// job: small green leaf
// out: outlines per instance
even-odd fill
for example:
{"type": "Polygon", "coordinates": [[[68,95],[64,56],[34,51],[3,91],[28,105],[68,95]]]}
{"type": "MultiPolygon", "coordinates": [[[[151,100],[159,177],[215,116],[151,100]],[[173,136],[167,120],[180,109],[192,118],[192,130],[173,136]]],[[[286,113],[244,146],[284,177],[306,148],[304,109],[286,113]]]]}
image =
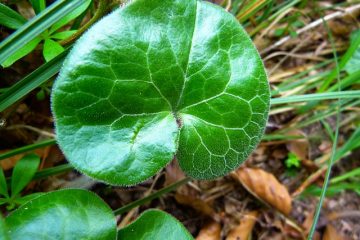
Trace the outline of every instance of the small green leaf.
{"type": "Polygon", "coordinates": [[[129,225],[118,232],[118,239],[151,240],[157,239],[176,240],[193,240],[193,238],[183,225],[180,222],[170,215],[164,212],[157,210],[148,210],[143,213],[139,218],[129,225]]]}
{"type": "Polygon", "coordinates": [[[54,32],[63,26],[83,13],[89,6],[92,1],[93,0],[84,0],[82,4],[70,13],[66,15],[62,18],[50,28],[50,33],[52,33],[54,32]]]}
{"type": "Polygon", "coordinates": [[[46,96],[44,89],[41,89],[37,92],[36,97],[38,101],[40,101],[44,100],[46,96]]]}
{"type": "Polygon", "coordinates": [[[25,56],[34,50],[39,43],[40,43],[42,39],[39,37],[37,37],[25,45],[16,52],[13,54],[1,64],[4,68],[11,66],[13,63],[25,56]]]}
{"type": "Polygon", "coordinates": [[[17,52],[25,45],[30,42],[37,37],[52,25],[55,23],[65,15],[71,12],[83,3],[84,0],[59,0],[54,2],[47,8],[42,12],[25,23],[23,27],[20,28],[2,41],[0,44],[0,65],[13,54],[17,52]]]}
{"type": "Polygon", "coordinates": [[[296,28],[302,27],[305,26],[304,22],[300,20],[298,20],[294,21],[292,24],[291,22],[291,26],[295,27],[296,28]]]}
{"type": "Polygon", "coordinates": [[[45,59],[47,62],[51,60],[57,56],[64,51],[64,48],[58,43],[50,39],[46,39],[44,45],[43,51],[43,55],[45,59]]]}
{"type": "Polygon", "coordinates": [[[5,197],[9,197],[8,192],[7,184],[6,179],[2,168],[0,165],[0,195],[4,196],[5,197]]]}
{"type": "Polygon", "coordinates": [[[27,239],[55,240],[68,239],[106,240],[116,239],[116,223],[115,218],[110,208],[97,196],[93,193],[85,190],[75,189],[68,189],[47,193],[28,202],[10,214],[5,220],[8,227],[8,233],[11,240],[23,240],[25,235],[27,239]]]}
{"type": "Polygon", "coordinates": [[[290,30],[289,33],[292,38],[296,38],[298,35],[296,31],[292,30],[290,30]]]}
{"type": "Polygon", "coordinates": [[[279,37],[283,35],[284,35],[284,34],[286,30],[285,28],[279,28],[274,31],[274,35],[277,37],[279,37]]]}
{"type": "Polygon", "coordinates": [[[25,187],[26,187],[33,177],[37,170],[40,163],[40,159],[37,155],[33,154],[31,154],[24,156],[15,166],[12,174],[11,183],[11,196],[15,196],[20,193],[23,189],[25,187]]]}
{"type": "Polygon", "coordinates": [[[40,13],[42,11],[46,8],[46,1],[44,0],[30,0],[30,2],[32,5],[36,14],[40,13]]]}
{"type": "Polygon", "coordinates": [[[21,27],[27,20],[22,16],[18,13],[5,5],[1,3],[0,4],[0,25],[2,25],[12,29],[17,29],[21,27]]]}
{"type": "Polygon", "coordinates": [[[74,30],[67,30],[69,31],[64,31],[56,33],[50,36],[50,38],[57,39],[61,40],[66,39],[70,37],[78,31],[74,30]]]}
{"type": "Polygon", "coordinates": [[[269,88],[264,67],[257,51],[247,34],[234,17],[223,9],[215,5],[204,1],[188,0],[179,1],[169,0],[137,0],[105,17],[87,32],[76,44],[67,58],[52,91],[52,108],[54,112],[58,142],[70,162],[79,170],[90,176],[115,185],[132,185],[150,178],[176,156],[182,169],[190,176],[200,179],[213,179],[226,174],[238,167],[245,160],[261,139],[267,119],[269,106],[269,88]]]}

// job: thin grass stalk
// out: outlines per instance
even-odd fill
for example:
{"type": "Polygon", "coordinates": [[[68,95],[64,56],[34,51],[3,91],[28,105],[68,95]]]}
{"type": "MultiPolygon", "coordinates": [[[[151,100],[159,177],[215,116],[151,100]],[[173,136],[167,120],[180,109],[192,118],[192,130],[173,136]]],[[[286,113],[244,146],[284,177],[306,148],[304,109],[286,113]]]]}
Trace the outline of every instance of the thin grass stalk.
{"type": "MultiPolygon", "coordinates": [[[[326,171],[325,178],[320,197],[314,216],[313,224],[312,225],[308,236],[308,240],[312,240],[314,235],[319,218],[321,211],[324,199],[325,199],[326,193],[328,186],[332,168],[336,155],[338,140],[339,133],[340,117],[341,110],[340,109],[340,102],[338,99],[337,103],[336,124],[333,145],[332,144],[331,156],[329,162],[328,167],[326,171]]],[[[328,25],[323,16],[320,10],[320,15],[323,22],[325,28],[329,37],[330,42],[332,46],[334,58],[335,59],[337,74],[338,91],[341,92],[340,83],[340,68],[338,60],[337,53],[335,49],[335,43],[331,32],[328,25]]]]}

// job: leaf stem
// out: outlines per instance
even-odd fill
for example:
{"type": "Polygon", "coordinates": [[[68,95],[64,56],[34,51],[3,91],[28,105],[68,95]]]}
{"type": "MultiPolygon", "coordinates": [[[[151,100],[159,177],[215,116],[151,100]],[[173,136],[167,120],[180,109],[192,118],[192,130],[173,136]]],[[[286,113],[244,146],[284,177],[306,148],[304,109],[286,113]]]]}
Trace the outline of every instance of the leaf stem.
{"type": "Polygon", "coordinates": [[[143,198],[132,202],[122,207],[115,210],[114,209],[114,214],[116,215],[120,215],[136,207],[144,204],[154,199],[158,198],[164,194],[168,193],[180,186],[190,181],[192,179],[189,177],[187,177],[174,183],[168,186],[161,189],[154,193],[149,195],[149,196],[143,198]]]}
{"type": "Polygon", "coordinates": [[[47,140],[29,145],[28,145],[18,148],[9,151],[2,154],[0,154],[0,161],[13,156],[32,150],[56,144],[56,140],[54,139],[51,139],[47,140]]]}
{"type": "Polygon", "coordinates": [[[72,43],[78,38],[92,25],[96,22],[102,17],[106,14],[109,8],[110,2],[112,0],[100,0],[97,11],[95,13],[93,17],[85,24],[75,33],[70,37],[60,42],[61,45],[68,45],[72,43]]]}

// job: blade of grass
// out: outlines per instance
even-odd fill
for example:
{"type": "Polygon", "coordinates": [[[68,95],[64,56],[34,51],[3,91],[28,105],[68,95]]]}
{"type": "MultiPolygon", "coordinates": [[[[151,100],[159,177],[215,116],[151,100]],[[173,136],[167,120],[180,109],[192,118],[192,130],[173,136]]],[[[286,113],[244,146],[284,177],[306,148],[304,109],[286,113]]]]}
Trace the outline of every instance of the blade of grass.
{"type": "Polygon", "coordinates": [[[293,0],[291,1],[285,1],[284,3],[277,6],[272,9],[276,11],[276,12],[269,17],[268,17],[266,21],[260,21],[260,19],[256,19],[256,20],[259,24],[248,34],[252,37],[260,31],[268,26],[282,13],[286,11],[290,8],[302,1],[298,0],[293,0]]]}
{"type": "Polygon", "coordinates": [[[40,67],[18,82],[9,88],[7,91],[0,95],[0,113],[4,110],[20,99],[34,89],[44,83],[53,76],[58,73],[62,65],[65,58],[69,51],[69,48],[50,61],[44,64],[40,67]]]}
{"type": "Polygon", "coordinates": [[[337,83],[329,88],[328,91],[328,92],[332,91],[336,91],[336,90],[338,87],[339,84],[341,88],[342,89],[346,88],[356,83],[360,83],[360,68],[359,70],[353,73],[342,79],[340,83],[337,83]]]}
{"type": "MultiPolygon", "coordinates": [[[[360,34],[358,34],[352,42],[346,52],[342,57],[339,63],[339,72],[343,69],[348,62],[350,60],[354,53],[360,45],[360,34]]],[[[335,67],[331,72],[328,77],[323,83],[321,87],[319,88],[318,92],[322,92],[326,91],[329,86],[334,79],[336,78],[337,74],[337,70],[335,67]]]]}
{"type": "Polygon", "coordinates": [[[264,135],[262,139],[262,141],[266,141],[283,140],[290,140],[305,139],[305,137],[304,136],[288,135],[274,134],[270,134],[268,135],[264,135]]]}
{"type": "MultiPolygon", "coordinates": [[[[328,188],[326,195],[328,197],[334,196],[344,191],[345,190],[355,191],[359,190],[360,187],[359,184],[355,183],[340,183],[338,184],[330,185],[328,188]]],[[[314,196],[320,196],[321,192],[322,189],[319,187],[314,185],[310,185],[301,195],[301,197],[314,196]]]]}
{"type": "Polygon", "coordinates": [[[7,158],[26,152],[36,149],[56,144],[56,140],[54,139],[50,139],[48,140],[47,140],[29,145],[28,145],[18,148],[11,150],[2,154],[0,154],[0,161],[7,158]]]}
{"type": "Polygon", "coordinates": [[[15,32],[3,41],[0,44],[0,63],[2,63],[9,57],[20,49],[24,45],[29,42],[40,34],[64,16],[72,11],[82,4],[83,0],[58,0],[43,11],[38,15],[31,19],[15,32]]]}
{"type": "MultiPolygon", "coordinates": [[[[303,118],[304,120],[295,124],[288,128],[284,128],[278,131],[278,133],[283,133],[287,132],[292,129],[297,129],[308,126],[309,125],[315,122],[317,122],[323,119],[331,116],[335,114],[336,114],[337,108],[337,107],[332,105],[325,111],[320,112],[313,116],[308,118],[309,117],[304,116],[303,118]]],[[[351,107],[356,106],[360,104],[360,100],[352,101],[352,99],[342,99],[341,104],[340,111],[343,111],[351,107]]]]}
{"type": "Polygon", "coordinates": [[[15,11],[5,5],[1,3],[0,4],[0,25],[2,25],[12,29],[17,29],[21,27],[27,20],[21,15],[15,11]]]}
{"type": "Polygon", "coordinates": [[[350,98],[352,99],[356,98],[360,98],[360,90],[355,90],[351,91],[343,91],[324,93],[319,93],[302,95],[292,96],[279,98],[275,98],[271,99],[271,105],[281,104],[288,103],[304,102],[318,100],[342,99],[350,98]]]}
{"type": "MultiPolygon", "coordinates": [[[[321,79],[329,73],[327,71],[323,72],[317,73],[311,76],[306,76],[302,78],[301,79],[302,75],[308,74],[310,71],[308,70],[316,70],[317,68],[318,67],[314,67],[301,73],[287,79],[278,84],[275,89],[271,91],[272,96],[274,96],[281,93],[285,93],[285,92],[306,84],[308,81],[312,81],[314,79],[321,79]]],[[[324,66],[324,63],[323,65],[319,65],[319,68],[324,66]]]]}
{"type": "Polygon", "coordinates": [[[244,22],[245,21],[255,14],[269,3],[272,1],[270,0],[259,0],[255,1],[252,1],[245,6],[236,17],[240,22],[244,22]]]}
{"type": "MultiPolygon", "coordinates": [[[[320,214],[327,189],[329,182],[330,177],[333,164],[335,160],[337,149],[338,140],[339,134],[340,116],[341,112],[340,107],[340,102],[338,99],[337,103],[336,120],[336,126],[333,143],[331,151],[331,155],[326,172],[324,181],[318,204],[315,212],[313,221],[308,237],[309,240],[313,239],[313,235],[314,235],[320,214]]],[[[320,10],[320,15],[324,26],[327,32],[333,51],[334,58],[336,65],[336,74],[337,83],[341,83],[340,82],[340,65],[338,59],[334,40],[331,32],[328,25],[323,16],[320,10]]],[[[341,91],[340,84],[338,84],[338,88],[337,91],[339,92],[341,91]]]]}
{"type": "MultiPolygon", "coordinates": [[[[360,174],[360,168],[356,168],[358,169],[355,169],[342,175],[331,179],[330,183],[333,184],[338,183],[352,177],[359,176],[360,174]]],[[[360,187],[359,184],[358,187],[360,187]]]]}
{"type": "Polygon", "coordinates": [[[335,161],[337,161],[347,154],[355,149],[360,147],[360,127],[358,127],[355,131],[342,147],[337,150],[335,157],[335,161]]]}

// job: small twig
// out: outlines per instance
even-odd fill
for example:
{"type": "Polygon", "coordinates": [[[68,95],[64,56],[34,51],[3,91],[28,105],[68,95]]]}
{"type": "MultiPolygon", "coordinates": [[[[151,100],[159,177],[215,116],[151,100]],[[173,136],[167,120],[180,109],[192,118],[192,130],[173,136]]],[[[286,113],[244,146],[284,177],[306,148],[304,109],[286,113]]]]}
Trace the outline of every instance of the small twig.
{"type": "Polygon", "coordinates": [[[227,0],[226,11],[230,12],[229,11],[231,10],[232,0],[227,0]]]}
{"type": "Polygon", "coordinates": [[[94,16],[85,24],[75,33],[70,37],[64,40],[60,41],[60,44],[64,46],[64,45],[68,45],[75,41],[78,38],[92,25],[100,19],[108,11],[110,3],[110,0],[101,0],[99,3],[99,5],[97,11],[96,11],[94,16]]]}
{"type": "MultiPolygon", "coordinates": [[[[353,6],[348,8],[347,8],[342,11],[338,11],[330,14],[324,17],[325,22],[335,18],[342,17],[355,11],[359,9],[360,9],[360,4],[357,4],[353,6]]],[[[274,49],[280,46],[291,39],[291,36],[286,36],[275,43],[273,44],[269,47],[265,49],[260,52],[261,54],[265,54],[274,49]]],[[[319,19],[315,21],[296,31],[297,35],[299,35],[305,32],[322,24],[323,20],[319,19]]]]}
{"type": "Polygon", "coordinates": [[[6,128],[6,130],[11,130],[18,129],[22,128],[27,129],[31,131],[35,132],[41,135],[46,136],[53,138],[55,138],[55,134],[51,133],[52,132],[45,131],[41,129],[40,129],[32,126],[20,124],[18,125],[13,125],[6,128]]]}
{"type": "Polygon", "coordinates": [[[352,210],[348,211],[345,211],[332,213],[327,216],[328,221],[332,221],[341,218],[360,218],[360,211],[352,210]]]}
{"type": "Polygon", "coordinates": [[[288,9],[283,12],[277,16],[273,22],[261,33],[259,37],[260,39],[264,37],[280,20],[286,15],[295,9],[292,8],[292,7],[288,9]]]}
{"type": "Polygon", "coordinates": [[[273,75],[271,74],[276,71],[282,64],[285,61],[292,55],[290,54],[295,54],[310,38],[311,37],[307,37],[307,38],[295,47],[290,53],[285,55],[268,73],[269,75],[273,75]]]}
{"type": "Polygon", "coordinates": [[[299,188],[298,188],[291,194],[292,198],[294,198],[298,196],[309,186],[313,183],[326,172],[327,168],[327,166],[326,166],[322,168],[321,168],[314,173],[301,184],[299,188]]]}
{"type": "Polygon", "coordinates": [[[280,52],[276,52],[272,53],[262,60],[265,61],[265,62],[272,58],[279,56],[287,56],[295,58],[304,59],[306,59],[316,61],[322,61],[326,60],[325,58],[321,57],[311,56],[308,54],[298,54],[290,52],[291,53],[283,51],[278,51],[280,52]]]}

